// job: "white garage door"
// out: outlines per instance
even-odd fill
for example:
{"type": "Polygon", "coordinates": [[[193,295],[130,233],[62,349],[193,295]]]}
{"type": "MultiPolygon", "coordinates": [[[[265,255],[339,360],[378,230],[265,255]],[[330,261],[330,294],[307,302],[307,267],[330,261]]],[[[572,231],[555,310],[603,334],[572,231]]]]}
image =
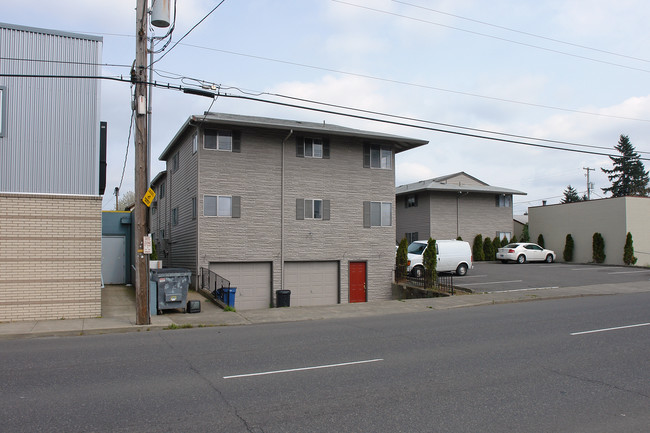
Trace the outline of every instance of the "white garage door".
{"type": "Polygon", "coordinates": [[[295,306],[332,305],[338,303],[339,283],[339,262],[285,262],[284,289],[291,290],[290,305],[295,306]]]}
{"type": "Polygon", "coordinates": [[[240,310],[261,309],[270,307],[271,297],[271,263],[267,262],[255,262],[251,263],[243,262],[237,263],[210,263],[209,269],[231,282],[231,287],[236,287],[235,302],[235,309],[240,310]]]}

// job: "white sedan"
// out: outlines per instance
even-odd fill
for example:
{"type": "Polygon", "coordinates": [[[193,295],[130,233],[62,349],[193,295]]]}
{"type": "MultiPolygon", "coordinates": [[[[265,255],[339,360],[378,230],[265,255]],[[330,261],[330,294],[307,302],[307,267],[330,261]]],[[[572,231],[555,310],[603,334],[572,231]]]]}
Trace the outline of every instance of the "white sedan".
{"type": "Polygon", "coordinates": [[[518,263],[522,264],[528,261],[544,261],[551,264],[555,259],[556,255],[554,251],[545,249],[538,245],[533,243],[511,243],[502,248],[499,248],[496,255],[497,260],[501,260],[503,264],[509,261],[515,261],[518,263]]]}

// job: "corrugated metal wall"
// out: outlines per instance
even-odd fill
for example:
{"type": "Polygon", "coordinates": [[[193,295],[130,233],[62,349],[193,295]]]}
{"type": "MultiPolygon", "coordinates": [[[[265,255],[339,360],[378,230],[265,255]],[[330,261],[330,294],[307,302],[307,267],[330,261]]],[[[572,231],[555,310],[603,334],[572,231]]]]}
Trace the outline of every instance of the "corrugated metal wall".
{"type": "MultiPolygon", "coordinates": [[[[82,78],[0,77],[0,86],[4,88],[6,113],[3,137],[0,137],[0,192],[14,192],[98,195],[99,179],[99,104],[100,80],[82,78]]],[[[102,73],[99,64],[101,60],[102,39],[98,37],[81,35],[9,25],[0,23],[0,71],[4,74],[25,74],[67,76],[98,76],[102,73]]]]}

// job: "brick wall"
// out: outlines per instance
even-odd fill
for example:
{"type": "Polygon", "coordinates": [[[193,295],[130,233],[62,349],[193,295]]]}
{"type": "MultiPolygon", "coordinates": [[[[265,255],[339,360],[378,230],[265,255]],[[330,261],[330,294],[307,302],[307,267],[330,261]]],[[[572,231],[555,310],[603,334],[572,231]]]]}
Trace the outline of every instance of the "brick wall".
{"type": "Polygon", "coordinates": [[[8,321],[83,318],[97,317],[101,315],[101,197],[87,196],[0,194],[0,321],[8,321]]]}

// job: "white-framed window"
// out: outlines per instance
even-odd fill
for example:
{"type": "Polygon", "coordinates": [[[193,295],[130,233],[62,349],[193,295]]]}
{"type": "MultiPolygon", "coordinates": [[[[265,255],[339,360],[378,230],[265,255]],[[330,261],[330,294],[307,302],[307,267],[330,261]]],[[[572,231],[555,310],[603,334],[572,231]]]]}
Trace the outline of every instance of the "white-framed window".
{"type": "Polygon", "coordinates": [[[198,135],[196,132],[193,136],[192,141],[192,150],[193,154],[197,152],[198,148],[198,135]]]}
{"type": "Polygon", "coordinates": [[[296,199],[296,220],[330,220],[330,200],[318,199],[296,199]]]}
{"type": "Polygon", "coordinates": [[[364,221],[364,227],[369,227],[392,226],[392,202],[375,202],[367,201],[363,203],[364,205],[364,213],[363,217],[364,221]]]}
{"type": "Polygon", "coordinates": [[[388,169],[388,170],[392,169],[392,163],[393,151],[388,147],[366,143],[364,146],[364,167],[371,168],[388,169]]]}
{"type": "Polygon", "coordinates": [[[158,206],[158,202],[156,201],[154,201],[151,206],[151,214],[154,215],[157,213],[158,206]]]}
{"type": "Polygon", "coordinates": [[[511,232],[496,232],[496,237],[497,235],[498,239],[503,240],[504,238],[509,242],[511,238],[512,234],[511,232]]]}
{"type": "Polygon", "coordinates": [[[238,196],[214,195],[204,195],[203,198],[204,207],[203,214],[205,216],[227,217],[240,218],[241,206],[241,198],[238,196]]]}
{"type": "Polygon", "coordinates": [[[512,205],[512,196],[507,194],[500,194],[495,196],[496,207],[511,207],[512,205]]]}
{"type": "Polygon", "coordinates": [[[174,226],[178,225],[178,208],[174,208],[172,209],[171,218],[171,222],[172,226],[174,226]]]}
{"type": "Polygon", "coordinates": [[[233,151],[233,136],[232,131],[226,130],[222,130],[206,129],[204,139],[204,148],[208,149],[224,151],[233,151]]]}
{"type": "Polygon", "coordinates": [[[304,157],[309,158],[323,158],[323,143],[321,139],[305,138],[304,141],[304,157]]]}

